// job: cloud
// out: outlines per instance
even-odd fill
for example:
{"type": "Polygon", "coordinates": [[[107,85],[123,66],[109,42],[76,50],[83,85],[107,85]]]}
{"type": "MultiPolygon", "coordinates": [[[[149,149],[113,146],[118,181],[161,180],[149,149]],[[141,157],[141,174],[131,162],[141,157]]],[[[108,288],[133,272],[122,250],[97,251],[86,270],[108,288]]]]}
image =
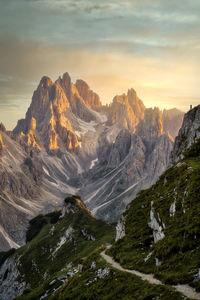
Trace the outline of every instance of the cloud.
{"type": "Polygon", "coordinates": [[[19,117],[19,112],[24,115],[33,92],[42,76],[47,75],[55,79],[61,74],[68,70],[74,80],[78,77],[87,80],[92,88],[98,92],[103,100],[109,102],[115,94],[122,93],[130,87],[134,87],[147,106],[153,105],[168,106],[173,105],[174,96],[177,100],[176,106],[185,106],[184,98],[194,102],[198,101],[199,89],[198,79],[200,75],[199,67],[200,55],[200,21],[198,13],[200,8],[200,0],[184,0],[180,1],[150,0],[113,0],[109,1],[89,0],[10,0],[1,3],[0,22],[1,29],[0,38],[0,119],[11,110],[19,117]]]}

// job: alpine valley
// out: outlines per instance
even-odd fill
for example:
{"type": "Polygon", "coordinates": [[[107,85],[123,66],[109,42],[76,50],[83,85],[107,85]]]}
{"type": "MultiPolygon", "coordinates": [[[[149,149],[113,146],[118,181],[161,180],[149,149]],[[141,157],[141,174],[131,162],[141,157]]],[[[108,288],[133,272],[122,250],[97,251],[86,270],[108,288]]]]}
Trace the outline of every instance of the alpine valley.
{"type": "Polygon", "coordinates": [[[184,113],[176,109],[165,110],[161,111],[157,108],[146,108],[133,89],[128,90],[127,94],[114,97],[110,105],[102,105],[99,97],[83,80],[77,80],[75,84],[71,82],[70,74],[66,73],[54,82],[46,76],[42,78],[32,97],[32,101],[24,119],[20,120],[12,132],[7,130],[1,122],[0,129],[0,250],[6,251],[12,248],[17,248],[25,243],[29,220],[41,213],[45,214],[61,207],[65,197],[71,195],[80,195],[86,205],[93,215],[110,222],[118,221],[128,204],[140,190],[150,187],[166,169],[169,163],[170,153],[173,147],[174,140],[181,126],[184,113]]]}

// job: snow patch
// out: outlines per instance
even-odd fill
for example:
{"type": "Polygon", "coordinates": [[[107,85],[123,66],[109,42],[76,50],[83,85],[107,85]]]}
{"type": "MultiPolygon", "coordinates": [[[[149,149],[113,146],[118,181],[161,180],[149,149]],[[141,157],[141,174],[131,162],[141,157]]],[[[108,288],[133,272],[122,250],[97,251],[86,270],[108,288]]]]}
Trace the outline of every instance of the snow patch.
{"type": "Polygon", "coordinates": [[[98,125],[95,121],[86,122],[78,118],[76,119],[78,119],[80,131],[74,131],[76,132],[74,133],[78,132],[79,136],[82,134],[83,135],[84,135],[88,132],[90,131],[92,132],[96,132],[95,126],[98,125]]]}
{"type": "Polygon", "coordinates": [[[47,169],[43,166],[43,170],[49,177],[50,175],[47,169]]]}

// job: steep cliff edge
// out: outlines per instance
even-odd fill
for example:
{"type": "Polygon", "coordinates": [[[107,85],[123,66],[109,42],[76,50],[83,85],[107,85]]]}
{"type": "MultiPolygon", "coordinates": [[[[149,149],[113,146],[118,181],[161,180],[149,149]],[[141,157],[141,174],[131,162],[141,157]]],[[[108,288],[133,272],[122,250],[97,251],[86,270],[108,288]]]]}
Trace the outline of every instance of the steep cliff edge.
{"type": "Polygon", "coordinates": [[[187,113],[185,114],[182,126],[180,130],[178,135],[175,140],[174,148],[171,155],[171,161],[174,162],[183,157],[183,153],[186,149],[190,147],[192,143],[194,143],[199,137],[200,139],[200,105],[198,105],[191,110],[187,113]]]}

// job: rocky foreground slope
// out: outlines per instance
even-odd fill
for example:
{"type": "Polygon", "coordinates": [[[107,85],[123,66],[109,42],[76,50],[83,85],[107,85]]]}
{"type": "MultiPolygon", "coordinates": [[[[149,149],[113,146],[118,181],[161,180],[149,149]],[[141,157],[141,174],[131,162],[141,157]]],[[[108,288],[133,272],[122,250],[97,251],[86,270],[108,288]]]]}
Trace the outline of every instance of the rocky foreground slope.
{"type": "Polygon", "coordinates": [[[32,101],[24,119],[19,120],[13,132],[8,132],[2,124],[0,128],[0,249],[5,250],[22,245],[25,241],[25,230],[30,219],[40,212],[47,212],[60,206],[66,195],[73,194],[80,194],[87,206],[96,216],[113,221],[118,220],[130,200],[143,188],[150,187],[167,167],[174,140],[182,123],[183,113],[175,109],[161,112],[158,108],[146,109],[134,90],[130,89],[128,93],[115,97],[110,105],[103,106],[98,95],[82,80],[73,83],[68,73],[66,73],[54,82],[46,76],[42,78],[32,97],[32,101]]]}

